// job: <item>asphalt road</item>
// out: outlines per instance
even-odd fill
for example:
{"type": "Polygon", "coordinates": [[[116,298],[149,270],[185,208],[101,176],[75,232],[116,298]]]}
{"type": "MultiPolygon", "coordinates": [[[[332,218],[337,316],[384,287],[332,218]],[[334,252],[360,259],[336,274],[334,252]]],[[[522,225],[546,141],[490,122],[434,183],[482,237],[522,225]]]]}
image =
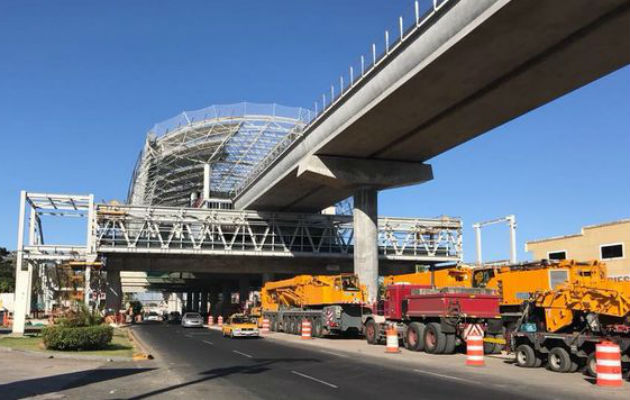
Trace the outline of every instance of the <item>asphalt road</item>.
{"type": "Polygon", "coordinates": [[[450,377],[441,371],[412,369],[390,362],[380,363],[358,359],[339,353],[307,349],[263,339],[235,339],[223,338],[219,331],[204,329],[185,329],[177,325],[153,324],[136,327],[141,337],[156,352],[158,357],[182,379],[170,385],[162,385],[144,396],[174,394],[193,385],[196,392],[214,394],[213,399],[223,398],[254,399],[337,399],[341,398],[366,399],[401,398],[428,399],[540,399],[545,397],[539,393],[529,393],[515,392],[511,386],[480,382],[460,377],[450,377]]]}

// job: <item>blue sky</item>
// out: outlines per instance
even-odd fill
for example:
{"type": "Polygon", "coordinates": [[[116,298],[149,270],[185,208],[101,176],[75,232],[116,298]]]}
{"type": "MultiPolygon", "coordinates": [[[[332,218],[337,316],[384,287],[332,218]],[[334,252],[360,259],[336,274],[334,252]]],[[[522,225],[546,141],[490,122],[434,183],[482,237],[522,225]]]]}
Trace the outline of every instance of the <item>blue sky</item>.
{"type": "MultiPolygon", "coordinates": [[[[412,1],[318,1],[274,1],[210,2],[138,1],[130,2],[40,1],[0,2],[0,148],[0,246],[15,248],[19,190],[94,193],[98,200],[125,199],[130,174],[147,130],[155,123],[190,109],[238,101],[269,102],[308,107],[362,54],[367,54],[372,41],[382,42],[384,29],[395,27],[399,14],[411,15],[412,1]]],[[[465,220],[465,258],[474,259],[472,223],[513,213],[517,215],[519,258],[527,258],[523,251],[524,240],[577,232],[581,226],[628,217],[630,194],[630,69],[626,67],[432,160],[436,180],[424,185],[382,192],[378,211],[385,216],[460,216],[465,220]]],[[[484,231],[484,252],[487,259],[507,258],[507,228],[499,226],[484,231]]]]}

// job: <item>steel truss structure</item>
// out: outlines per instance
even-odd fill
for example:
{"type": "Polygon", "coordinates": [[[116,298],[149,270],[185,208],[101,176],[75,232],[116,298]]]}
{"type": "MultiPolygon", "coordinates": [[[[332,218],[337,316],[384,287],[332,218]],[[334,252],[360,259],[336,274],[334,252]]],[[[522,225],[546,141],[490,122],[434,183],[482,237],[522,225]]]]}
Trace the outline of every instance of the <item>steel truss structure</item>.
{"type": "MultiPolygon", "coordinates": [[[[125,206],[96,204],[95,240],[98,253],[147,253],[279,256],[351,256],[353,252],[353,237],[352,216],[338,215],[303,214],[185,208],[125,206]]],[[[434,263],[459,260],[461,253],[461,220],[447,217],[438,219],[379,218],[379,252],[382,258],[434,263]]]]}
{"type": "Polygon", "coordinates": [[[286,107],[274,104],[239,103],[230,105],[212,106],[199,110],[185,112],[171,119],[155,125],[148,133],[144,148],[140,154],[131,179],[127,203],[137,205],[159,205],[185,207],[191,206],[191,194],[202,193],[204,185],[204,174],[209,174],[209,191],[213,198],[228,199],[231,194],[263,159],[285,143],[296,141],[311,117],[310,110],[286,107]]]}
{"type": "MultiPolygon", "coordinates": [[[[109,253],[123,253],[276,256],[285,257],[352,257],[354,240],[352,216],[336,215],[282,213],[166,207],[154,207],[93,203],[93,195],[85,196],[40,194],[26,193],[24,197],[27,204],[31,205],[29,231],[42,232],[40,215],[86,217],[86,245],[67,245],[45,244],[43,240],[31,240],[18,249],[24,259],[33,262],[43,262],[75,260],[91,261],[109,253]]],[[[462,255],[462,224],[459,218],[442,217],[433,219],[395,218],[379,218],[378,244],[380,257],[384,259],[403,260],[430,264],[460,260],[462,255]]],[[[24,223],[26,213],[23,209],[20,222],[24,223]]]]}

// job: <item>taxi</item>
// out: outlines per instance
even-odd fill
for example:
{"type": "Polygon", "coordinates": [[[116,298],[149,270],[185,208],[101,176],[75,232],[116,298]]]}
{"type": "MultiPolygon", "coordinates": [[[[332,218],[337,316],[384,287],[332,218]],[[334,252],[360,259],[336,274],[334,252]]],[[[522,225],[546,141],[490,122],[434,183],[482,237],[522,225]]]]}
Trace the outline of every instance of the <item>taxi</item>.
{"type": "Polygon", "coordinates": [[[257,325],[256,320],[244,314],[235,314],[230,316],[226,323],[222,325],[222,335],[232,338],[239,337],[259,337],[260,333],[257,325]]]}

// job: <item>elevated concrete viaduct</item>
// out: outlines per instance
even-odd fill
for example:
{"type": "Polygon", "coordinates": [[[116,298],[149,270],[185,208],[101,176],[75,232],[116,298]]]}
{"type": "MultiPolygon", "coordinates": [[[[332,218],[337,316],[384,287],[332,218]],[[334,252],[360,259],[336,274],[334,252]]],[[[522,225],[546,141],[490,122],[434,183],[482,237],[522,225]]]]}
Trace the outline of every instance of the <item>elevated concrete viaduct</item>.
{"type": "Polygon", "coordinates": [[[279,157],[275,157],[237,189],[234,201],[235,209],[318,211],[355,193],[358,188],[366,185],[381,189],[431,180],[430,168],[422,163],[452,148],[630,63],[630,3],[625,0],[592,1],[588,0],[550,1],[522,0],[476,0],[472,1],[448,1],[427,24],[410,32],[355,84],[349,86],[279,157]]]}
{"type": "Polygon", "coordinates": [[[416,15],[416,26],[405,34],[401,26],[400,40],[358,80],[339,90],[340,95],[282,153],[265,163],[236,190],[234,205],[236,209],[247,209],[316,212],[353,194],[355,201],[354,221],[356,235],[355,270],[368,286],[371,299],[375,297],[378,259],[375,255],[377,190],[423,182],[432,179],[431,167],[423,163],[448,150],[621,67],[630,63],[630,2],[623,0],[598,1],[477,0],[444,2],[421,24],[416,15]]]}

